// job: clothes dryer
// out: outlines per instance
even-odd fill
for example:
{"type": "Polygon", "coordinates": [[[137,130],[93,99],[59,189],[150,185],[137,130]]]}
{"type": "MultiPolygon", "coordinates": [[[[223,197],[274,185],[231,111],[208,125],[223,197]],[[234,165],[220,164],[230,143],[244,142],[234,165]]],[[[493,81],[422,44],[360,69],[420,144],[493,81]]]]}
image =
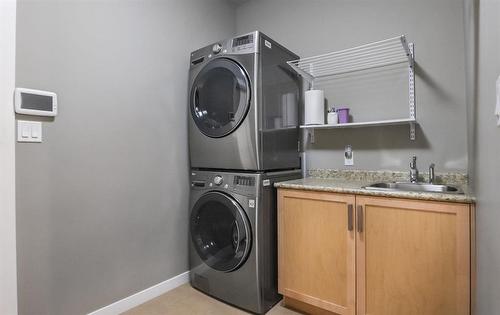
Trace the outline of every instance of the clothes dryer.
{"type": "Polygon", "coordinates": [[[189,87],[189,142],[191,168],[199,168],[258,171],[300,168],[299,151],[299,132],[298,125],[301,79],[286,62],[299,57],[260,32],[253,32],[240,36],[218,42],[193,52],[190,58],[189,87]]]}

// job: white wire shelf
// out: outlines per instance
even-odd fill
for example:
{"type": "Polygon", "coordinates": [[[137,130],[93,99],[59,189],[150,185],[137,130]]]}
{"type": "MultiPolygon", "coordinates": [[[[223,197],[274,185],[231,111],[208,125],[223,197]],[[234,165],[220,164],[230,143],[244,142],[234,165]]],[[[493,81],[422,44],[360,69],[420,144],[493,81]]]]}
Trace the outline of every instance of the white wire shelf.
{"type": "Polygon", "coordinates": [[[408,97],[409,117],[405,118],[331,125],[303,125],[299,127],[308,131],[311,141],[314,143],[314,130],[321,129],[350,128],[376,126],[409,124],[410,128],[409,138],[415,141],[416,131],[415,79],[414,62],[414,44],[407,42],[405,35],[395,37],[363,45],[356,47],[286,62],[309,83],[311,88],[313,88],[315,79],[345,74],[360,71],[400,64],[406,64],[408,67],[408,97]]]}
{"type": "Polygon", "coordinates": [[[300,59],[287,62],[291,67],[311,83],[318,78],[344,74],[354,72],[404,63],[409,63],[411,68],[413,65],[413,55],[404,34],[396,37],[348,49],[300,59]]]}
{"type": "Polygon", "coordinates": [[[404,118],[402,119],[380,120],[381,121],[358,122],[338,124],[334,125],[330,124],[314,125],[301,125],[300,128],[303,129],[325,129],[348,128],[368,127],[375,126],[396,125],[415,124],[417,120],[410,118],[404,118]]]}

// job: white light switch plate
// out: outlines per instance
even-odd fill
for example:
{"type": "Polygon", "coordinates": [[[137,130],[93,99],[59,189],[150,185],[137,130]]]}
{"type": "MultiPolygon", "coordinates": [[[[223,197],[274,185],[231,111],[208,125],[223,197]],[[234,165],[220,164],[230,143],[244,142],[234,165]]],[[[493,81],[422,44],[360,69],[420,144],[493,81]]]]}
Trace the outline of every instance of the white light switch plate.
{"type": "Polygon", "coordinates": [[[19,120],[17,123],[17,142],[33,142],[38,143],[42,142],[42,123],[35,121],[27,121],[19,120]]]}

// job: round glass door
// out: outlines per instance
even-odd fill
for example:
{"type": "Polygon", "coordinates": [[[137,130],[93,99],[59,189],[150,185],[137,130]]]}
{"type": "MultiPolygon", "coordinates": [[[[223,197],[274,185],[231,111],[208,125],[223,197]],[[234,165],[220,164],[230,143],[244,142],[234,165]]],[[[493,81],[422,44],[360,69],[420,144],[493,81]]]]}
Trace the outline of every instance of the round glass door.
{"type": "Polygon", "coordinates": [[[216,192],[209,192],[201,197],[194,206],[191,214],[190,225],[191,239],[198,254],[205,263],[212,268],[220,271],[229,272],[235,270],[245,262],[251,247],[251,232],[248,220],[241,206],[232,198],[222,193],[216,192]]]}
{"type": "Polygon", "coordinates": [[[236,62],[226,58],[217,58],[209,62],[200,72],[195,79],[192,86],[190,94],[190,103],[191,113],[194,120],[200,131],[207,136],[216,138],[226,136],[235,130],[243,120],[249,108],[251,94],[249,81],[245,72],[236,62]]]}

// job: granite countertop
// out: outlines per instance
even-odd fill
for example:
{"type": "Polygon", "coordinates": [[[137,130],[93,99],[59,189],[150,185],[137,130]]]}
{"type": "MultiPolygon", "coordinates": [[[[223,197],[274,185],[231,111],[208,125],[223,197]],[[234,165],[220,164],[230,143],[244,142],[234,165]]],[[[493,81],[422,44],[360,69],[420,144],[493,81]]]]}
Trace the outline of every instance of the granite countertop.
{"type": "MultiPolygon", "coordinates": [[[[379,176],[373,176],[372,171],[367,177],[363,176],[357,171],[354,176],[336,173],[336,177],[323,176],[322,178],[318,177],[312,177],[275,183],[275,187],[293,189],[319,191],[354,194],[361,195],[391,197],[435,201],[439,201],[463,203],[475,203],[475,198],[468,191],[466,182],[446,182],[463,190],[465,194],[437,193],[398,191],[376,190],[369,190],[361,188],[378,181],[379,176]]],[[[384,172],[383,181],[388,181],[387,172],[384,172]]],[[[392,179],[398,181],[399,177],[395,175],[392,179]]]]}

